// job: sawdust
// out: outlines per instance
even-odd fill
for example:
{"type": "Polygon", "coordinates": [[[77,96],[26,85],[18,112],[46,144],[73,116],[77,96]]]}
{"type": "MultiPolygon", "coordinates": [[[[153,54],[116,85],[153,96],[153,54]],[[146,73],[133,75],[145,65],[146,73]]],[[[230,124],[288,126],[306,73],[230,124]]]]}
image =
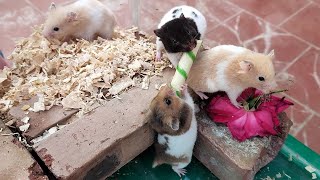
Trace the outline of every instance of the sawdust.
{"type": "Polygon", "coordinates": [[[150,76],[161,75],[161,71],[170,64],[167,60],[156,62],[154,60],[156,46],[152,37],[134,28],[123,30],[116,29],[115,37],[111,40],[107,40],[100,38],[92,42],[84,40],[78,40],[70,43],[50,42],[41,35],[42,26],[35,28],[33,33],[28,37],[23,39],[16,44],[16,48],[8,58],[14,62],[13,68],[6,68],[0,72],[0,84],[2,89],[0,89],[0,112],[6,112],[13,106],[19,104],[22,100],[27,100],[34,96],[39,96],[39,101],[28,109],[35,112],[48,110],[54,105],[62,106],[67,109],[73,108],[80,110],[78,115],[84,114],[106,103],[109,99],[118,97],[119,93],[124,91],[133,86],[137,86],[143,89],[148,89],[148,81],[150,76]]]}

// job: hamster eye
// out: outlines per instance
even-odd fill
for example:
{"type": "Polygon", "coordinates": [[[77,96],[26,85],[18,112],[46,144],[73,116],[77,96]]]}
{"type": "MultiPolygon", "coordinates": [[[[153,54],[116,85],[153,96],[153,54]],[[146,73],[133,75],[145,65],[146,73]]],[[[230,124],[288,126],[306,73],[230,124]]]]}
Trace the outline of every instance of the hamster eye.
{"type": "Polygon", "coordinates": [[[164,100],[167,105],[170,105],[171,104],[171,100],[167,98],[164,99],[164,100]]]}
{"type": "Polygon", "coordinates": [[[177,40],[173,39],[172,40],[173,45],[174,44],[178,44],[177,40]]]}
{"type": "Polygon", "coordinates": [[[259,78],[258,76],[259,81],[265,81],[265,78],[260,76],[259,78]]]}
{"type": "Polygon", "coordinates": [[[53,30],[55,31],[59,31],[59,28],[58,27],[54,27],[53,30]]]}

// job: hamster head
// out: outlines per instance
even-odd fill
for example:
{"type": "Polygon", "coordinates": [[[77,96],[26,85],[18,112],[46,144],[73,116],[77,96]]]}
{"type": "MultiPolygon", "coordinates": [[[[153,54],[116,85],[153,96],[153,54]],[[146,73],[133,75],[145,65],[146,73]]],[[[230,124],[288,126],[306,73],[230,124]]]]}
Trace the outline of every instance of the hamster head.
{"type": "Polygon", "coordinates": [[[238,80],[247,87],[252,87],[260,90],[264,92],[265,93],[267,93],[273,90],[277,87],[277,84],[275,78],[275,73],[273,63],[274,56],[274,52],[273,50],[267,55],[253,52],[249,53],[244,56],[238,61],[238,65],[239,69],[237,73],[236,74],[238,80]]]}
{"type": "Polygon", "coordinates": [[[172,53],[182,52],[186,52],[190,51],[195,48],[197,44],[197,40],[199,40],[201,35],[200,34],[197,27],[195,21],[190,18],[186,18],[182,13],[181,16],[170,21],[165,24],[159,29],[154,30],[154,34],[155,33],[157,37],[159,37],[163,44],[167,52],[172,53]]]}
{"type": "Polygon", "coordinates": [[[62,40],[66,38],[70,35],[77,29],[73,26],[76,26],[79,22],[79,18],[77,13],[75,12],[69,11],[62,7],[56,7],[54,3],[52,3],[49,8],[48,16],[45,22],[44,28],[42,33],[46,38],[51,39],[57,39],[62,40]]]}
{"type": "Polygon", "coordinates": [[[150,105],[150,110],[147,119],[151,125],[153,129],[159,133],[164,134],[178,134],[184,131],[185,128],[188,128],[188,119],[191,113],[189,106],[180,98],[176,96],[176,95],[172,89],[166,85],[166,86],[162,87],[156,97],[152,101],[150,105]]]}

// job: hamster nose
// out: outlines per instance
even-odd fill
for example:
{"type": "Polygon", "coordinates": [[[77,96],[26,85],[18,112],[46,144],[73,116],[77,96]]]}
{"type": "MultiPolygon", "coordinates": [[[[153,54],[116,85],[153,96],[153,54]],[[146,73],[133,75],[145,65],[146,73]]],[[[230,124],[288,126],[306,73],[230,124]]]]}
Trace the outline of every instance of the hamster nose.
{"type": "Polygon", "coordinates": [[[192,43],[189,43],[188,46],[189,51],[193,50],[194,49],[196,45],[192,43]]]}
{"type": "Polygon", "coordinates": [[[47,33],[49,32],[43,32],[43,36],[46,38],[53,38],[54,36],[51,32],[47,33]]]}

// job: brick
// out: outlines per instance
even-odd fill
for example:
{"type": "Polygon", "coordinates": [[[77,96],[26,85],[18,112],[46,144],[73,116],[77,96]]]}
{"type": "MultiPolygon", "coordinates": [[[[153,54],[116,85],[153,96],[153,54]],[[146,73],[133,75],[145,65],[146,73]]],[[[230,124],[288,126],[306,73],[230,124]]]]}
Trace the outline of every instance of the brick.
{"type": "MultiPolygon", "coordinates": [[[[12,136],[5,136],[1,135],[0,138],[0,171],[1,179],[8,179],[6,180],[15,179],[31,179],[44,180],[49,179],[43,173],[39,165],[32,157],[28,151],[17,139],[12,136]]],[[[0,122],[0,126],[3,130],[0,134],[8,134],[12,132],[7,128],[5,126],[1,120],[0,122]]]]}
{"type": "Polygon", "coordinates": [[[74,120],[73,122],[41,142],[34,149],[57,178],[66,179],[102,179],[110,175],[146,149],[153,143],[154,133],[145,120],[144,114],[146,111],[152,98],[158,93],[154,87],[155,83],[162,84],[162,79],[158,78],[152,79],[149,90],[143,90],[139,88],[134,88],[120,95],[121,100],[117,99],[110,100],[105,106],[98,108],[90,114],[74,120]]]}
{"type": "MultiPolygon", "coordinates": [[[[74,114],[78,112],[78,110],[64,110],[62,107],[58,106],[54,106],[48,111],[33,112],[29,112],[29,114],[25,114],[26,111],[24,111],[20,108],[24,105],[29,105],[32,107],[34,102],[38,101],[38,97],[34,97],[28,101],[24,101],[17,106],[10,109],[9,113],[12,117],[18,121],[27,116],[30,117],[30,122],[29,120],[30,126],[28,130],[22,134],[26,137],[26,139],[29,141],[35,138],[40,135],[46,130],[58,124],[62,124],[63,123],[67,120],[74,114]]],[[[21,123],[17,123],[17,125],[21,125],[21,123]]]]}
{"type": "Polygon", "coordinates": [[[227,139],[229,131],[224,127],[218,126],[214,123],[203,113],[197,117],[199,126],[198,137],[194,151],[194,156],[206,166],[217,177],[222,180],[241,180],[239,179],[248,180],[253,179],[256,172],[275,158],[282,146],[292,124],[292,123],[284,113],[279,115],[281,122],[281,129],[282,131],[279,136],[271,136],[262,140],[262,138],[253,138],[246,148],[243,143],[242,145],[234,140],[227,139]],[[268,146],[264,146],[262,142],[264,142],[268,146]]]}

